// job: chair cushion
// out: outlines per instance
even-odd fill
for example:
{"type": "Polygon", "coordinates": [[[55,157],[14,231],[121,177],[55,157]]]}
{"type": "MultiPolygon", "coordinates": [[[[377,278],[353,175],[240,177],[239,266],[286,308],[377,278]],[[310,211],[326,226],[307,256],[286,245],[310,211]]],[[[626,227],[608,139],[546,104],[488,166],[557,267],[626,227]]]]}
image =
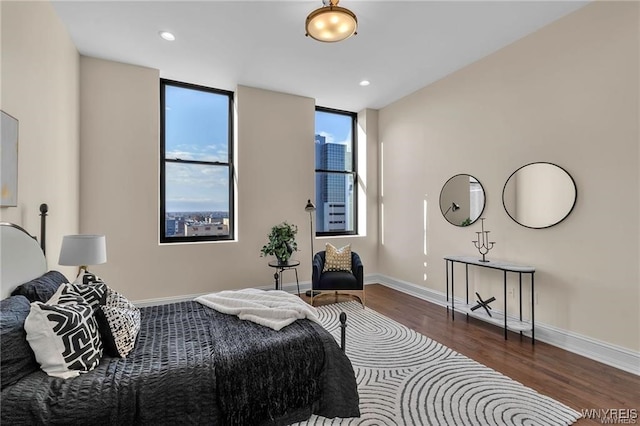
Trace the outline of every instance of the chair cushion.
{"type": "Polygon", "coordinates": [[[351,261],[351,245],[349,244],[338,249],[331,244],[327,242],[325,252],[326,252],[323,272],[332,271],[346,271],[351,272],[352,268],[351,261]]]}
{"type": "Polygon", "coordinates": [[[352,273],[343,271],[330,271],[322,274],[320,276],[318,284],[314,289],[321,290],[362,290],[362,288],[359,284],[356,278],[352,273]]]}

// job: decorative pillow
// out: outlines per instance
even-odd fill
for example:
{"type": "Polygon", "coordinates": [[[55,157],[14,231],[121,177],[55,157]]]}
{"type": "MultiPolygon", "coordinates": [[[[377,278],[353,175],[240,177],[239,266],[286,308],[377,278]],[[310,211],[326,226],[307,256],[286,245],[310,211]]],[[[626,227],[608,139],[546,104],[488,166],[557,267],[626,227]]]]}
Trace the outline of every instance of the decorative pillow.
{"type": "Polygon", "coordinates": [[[82,372],[90,371],[98,365],[102,354],[102,345],[93,310],[88,304],[50,305],[39,302],[34,302],[24,324],[27,335],[27,340],[42,370],[51,376],[65,378],[76,377],[82,372]]]}
{"type": "Polygon", "coordinates": [[[325,260],[323,272],[332,271],[346,271],[351,272],[352,267],[351,262],[351,245],[349,244],[338,249],[331,244],[327,243],[325,251],[325,260]]]}
{"type": "Polygon", "coordinates": [[[134,347],[138,333],[140,329],[140,310],[135,306],[121,294],[108,287],[105,300],[96,312],[96,316],[101,335],[103,340],[105,352],[112,356],[125,357],[134,347]]]}
{"type": "Polygon", "coordinates": [[[107,285],[101,280],[89,272],[83,271],[76,279],[73,283],[62,285],[46,303],[50,305],[63,304],[74,304],[83,301],[91,306],[95,312],[98,307],[105,296],[107,291],[107,285]]]}
{"type": "Polygon", "coordinates": [[[26,334],[24,328],[25,321],[30,311],[30,302],[25,296],[17,295],[0,301],[0,364],[1,370],[0,374],[1,388],[3,389],[7,386],[16,382],[25,376],[39,369],[35,356],[26,339],[26,334]]]}
{"type": "Polygon", "coordinates": [[[11,295],[21,295],[26,297],[31,302],[37,302],[35,301],[45,302],[51,298],[61,284],[68,283],[68,281],[66,277],[58,271],[52,270],[35,279],[21,285],[14,290],[11,295]]]}
{"type": "Polygon", "coordinates": [[[88,271],[83,269],[79,275],[76,278],[73,283],[76,284],[83,284],[87,285],[99,283],[104,283],[104,281],[100,278],[94,274],[88,271]]]}

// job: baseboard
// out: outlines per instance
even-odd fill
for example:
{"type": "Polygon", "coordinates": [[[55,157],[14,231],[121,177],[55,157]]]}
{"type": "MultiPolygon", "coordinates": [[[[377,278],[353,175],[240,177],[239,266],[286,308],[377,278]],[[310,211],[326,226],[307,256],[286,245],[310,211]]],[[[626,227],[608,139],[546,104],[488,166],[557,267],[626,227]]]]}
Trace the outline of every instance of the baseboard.
{"type": "MultiPolygon", "coordinates": [[[[536,339],[560,348],[614,367],[636,375],[640,375],[640,353],[552,326],[536,322],[536,339]]],[[[441,306],[447,306],[446,295],[440,292],[380,274],[365,275],[365,285],[378,283],[393,289],[441,306]]],[[[140,300],[134,302],[136,306],[143,307],[191,300],[205,293],[180,296],[140,300]]],[[[290,293],[297,293],[298,287],[295,283],[284,283],[282,289],[290,293]]],[[[299,283],[301,294],[311,289],[311,281],[304,281],[299,283]]],[[[256,288],[266,290],[273,289],[273,286],[261,286],[256,288]]]]}
{"type": "MultiPolygon", "coordinates": [[[[195,298],[205,294],[209,294],[210,292],[195,294],[167,297],[161,298],[145,299],[133,301],[134,304],[139,307],[143,307],[173,303],[193,300],[195,298]]],[[[298,287],[295,282],[291,283],[283,283],[282,290],[292,293],[297,293],[298,287]]],[[[364,280],[365,285],[379,283],[380,281],[378,275],[365,275],[364,280]]],[[[299,286],[301,294],[311,289],[311,281],[300,281],[299,286]]],[[[267,285],[263,286],[251,287],[265,290],[271,290],[275,287],[272,285],[267,285]]]]}
{"type": "MultiPolygon", "coordinates": [[[[614,367],[636,375],[640,375],[640,353],[608,343],[542,323],[536,321],[536,339],[560,348],[614,367]]],[[[441,306],[447,306],[446,294],[380,274],[376,274],[369,277],[373,281],[398,291],[405,293],[441,306]]]]}
{"type": "MultiPolygon", "coordinates": [[[[163,305],[173,303],[189,301],[193,300],[198,297],[203,295],[213,293],[211,292],[204,293],[186,295],[173,296],[161,298],[145,299],[133,301],[132,302],[135,306],[140,307],[146,307],[150,306],[163,305]]],[[[274,288],[267,286],[260,287],[251,287],[264,290],[268,290],[274,288]]],[[[295,282],[292,287],[295,289],[295,282]]]]}

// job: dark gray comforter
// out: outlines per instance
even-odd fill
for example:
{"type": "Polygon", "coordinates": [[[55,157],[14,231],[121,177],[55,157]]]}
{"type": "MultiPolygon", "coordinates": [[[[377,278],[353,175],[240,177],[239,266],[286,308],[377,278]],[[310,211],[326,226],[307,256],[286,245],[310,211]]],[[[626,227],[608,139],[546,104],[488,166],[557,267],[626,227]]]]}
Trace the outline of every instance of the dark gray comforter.
{"type": "Polygon", "coordinates": [[[79,377],[65,380],[51,377],[40,371],[31,374],[3,390],[1,396],[1,424],[6,425],[37,424],[155,424],[209,424],[230,425],[285,424],[305,419],[312,413],[327,417],[359,417],[357,388],[352,366],[329,333],[319,325],[307,320],[299,320],[278,331],[214,311],[195,302],[183,302],[141,309],[141,328],[135,348],[125,359],[104,357],[96,369],[79,377]]]}

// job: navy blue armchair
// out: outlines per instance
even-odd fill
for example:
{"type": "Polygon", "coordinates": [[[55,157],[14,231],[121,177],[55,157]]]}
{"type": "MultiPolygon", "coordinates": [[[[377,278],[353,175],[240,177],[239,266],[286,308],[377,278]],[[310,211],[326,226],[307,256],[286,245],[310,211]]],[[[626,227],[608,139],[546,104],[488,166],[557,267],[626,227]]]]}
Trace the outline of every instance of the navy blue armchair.
{"type": "Polygon", "coordinates": [[[311,305],[314,303],[314,299],[326,293],[330,292],[335,294],[337,299],[338,291],[342,294],[350,294],[358,298],[363,307],[365,306],[365,294],[363,281],[364,274],[362,261],[357,253],[352,251],[351,254],[352,271],[331,271],[323,272],[325,260],[325,251],[321,251],[315,254],[313,261],[311,305]]]}

